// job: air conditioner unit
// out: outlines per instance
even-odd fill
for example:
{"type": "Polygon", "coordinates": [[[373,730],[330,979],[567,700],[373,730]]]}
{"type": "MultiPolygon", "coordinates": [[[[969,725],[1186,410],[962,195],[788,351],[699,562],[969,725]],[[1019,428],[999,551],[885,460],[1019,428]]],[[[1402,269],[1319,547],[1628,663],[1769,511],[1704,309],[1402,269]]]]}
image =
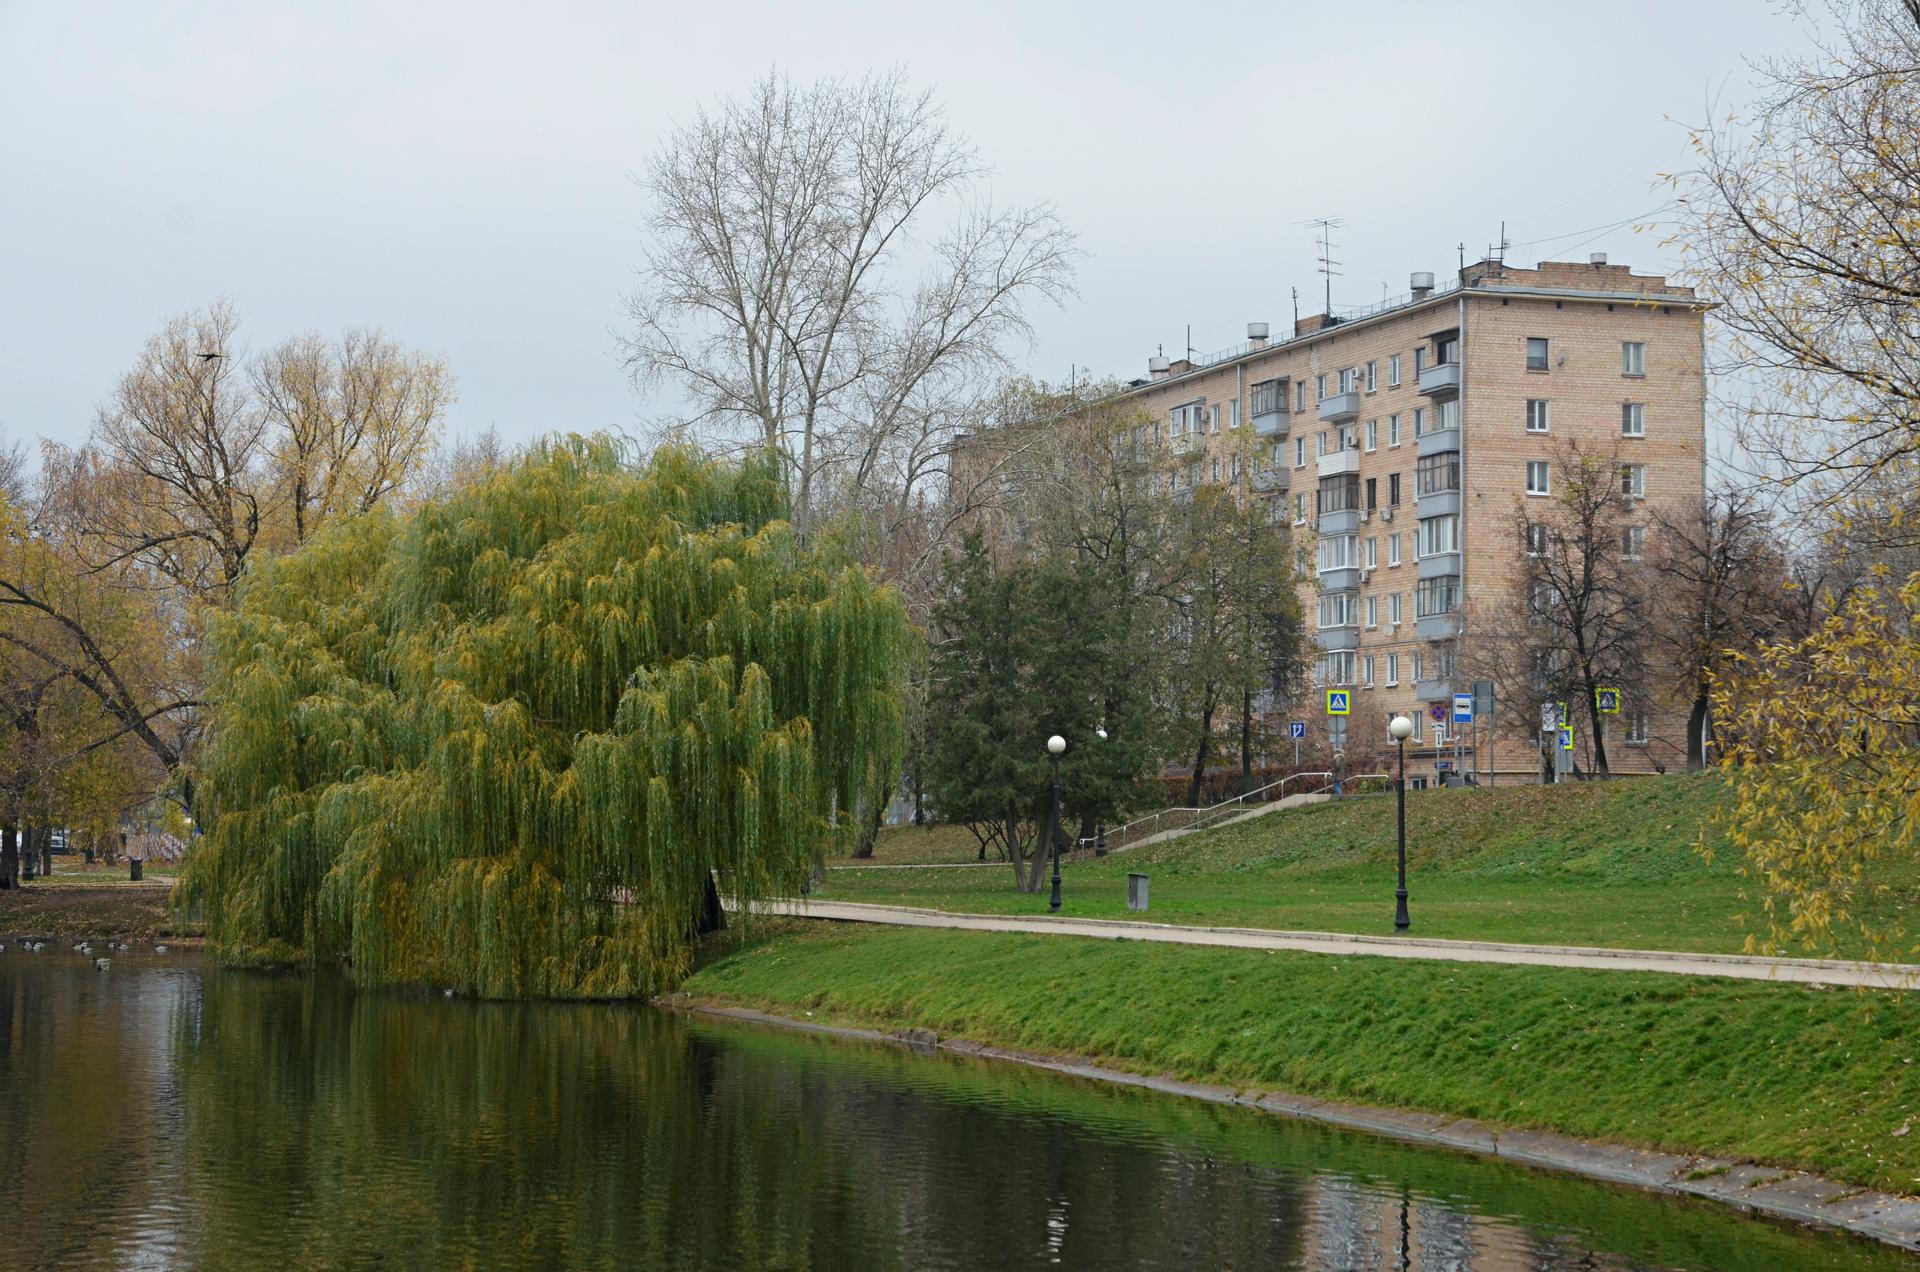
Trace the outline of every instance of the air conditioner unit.
{"type": "Polygon", "coordinates": [[[1366,569],[1360,569],[1358,577],[1361,582],[1365,582],[1370,576],[1370,570],[1366,569]]]}
{"type": "Polygon", "coordinates": [[[1370,519],[1370,510],[1363,509],[1359,511],[1358,521],[1365,522],[1370,519]]]}
{"type": "Polygon", "coordinates": [[[1393,513],[1391,507],[1380,509],[1380,519],[1384,522],[1390,522],[1393,518],[1393,513]]]}

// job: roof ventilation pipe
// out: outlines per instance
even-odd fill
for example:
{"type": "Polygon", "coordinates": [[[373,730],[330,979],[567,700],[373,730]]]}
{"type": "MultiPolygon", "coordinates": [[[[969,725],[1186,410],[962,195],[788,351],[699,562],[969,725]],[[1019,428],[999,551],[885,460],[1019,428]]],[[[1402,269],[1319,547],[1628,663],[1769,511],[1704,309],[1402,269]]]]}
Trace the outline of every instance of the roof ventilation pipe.
{"type": "Polygon", "coordinates": [[[1262,349],[1267,346],[1269,339],[1269,324],[1265,322],[1248,322],[1247,327],[1248,344],[1254,349],[1262,349]]]}
{"type": "Polygon", "coordinates": [[[1433,272],[1421,271],[1411,273],[1410,278],[1410,286],[1414,300],[1423,299],[1434,291],[1435,280],[1433,272]]]}

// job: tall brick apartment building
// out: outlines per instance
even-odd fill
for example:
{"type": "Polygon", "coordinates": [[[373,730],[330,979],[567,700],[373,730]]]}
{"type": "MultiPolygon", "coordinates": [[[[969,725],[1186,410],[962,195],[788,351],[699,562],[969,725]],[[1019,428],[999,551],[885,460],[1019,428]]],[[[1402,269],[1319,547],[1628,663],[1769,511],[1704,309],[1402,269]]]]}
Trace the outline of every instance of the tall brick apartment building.
{"type": "MultiPolygon", "coordinates": [[[[1365,752],[1386,750],[1384,721],[1407,711],[1419,725],[1409,749],[1409,776],[1432,777],[1441,759],[1506,780],[1536,780],[1540,773],[1539,720],[1497,720],[1498,729],[1436,747],[1430,709],[1466,689],[1480,658],[1468,613],[1489,612],[1516,597],[1524,574],[1515,513],[1558,493],[1557,456],[1569,438],[1603,454],[1618,447],[1622,481],[1643,524],[1656,508],[1675,518],[1698,506],[1704,485],[1704,304],[1691,291],[1595,257],[1588,263],[1545,262],[1529,270],[1483,260],[1440,288],[1430,274],[1414,274],[1412,295],[1335,321],[1316,314],[1275,342],[1262,322],[1249,325],[1249,343],[1202,361],[1150,359],[1148,376],[1126,389],[1156,440],[1186,462],[1175,483],[1235,483],[1297,530],[1322,684],[1351,689],[1351,716],[1327,717],[1319,694],[1296,709],[1317,742],[1365,752]]],[[[1616,773],[1680,766],[1684,758],[1684,718],[1644,683],[1627,685],[1622,713],[1609,723],[1608,757],[1616,773]]]]}

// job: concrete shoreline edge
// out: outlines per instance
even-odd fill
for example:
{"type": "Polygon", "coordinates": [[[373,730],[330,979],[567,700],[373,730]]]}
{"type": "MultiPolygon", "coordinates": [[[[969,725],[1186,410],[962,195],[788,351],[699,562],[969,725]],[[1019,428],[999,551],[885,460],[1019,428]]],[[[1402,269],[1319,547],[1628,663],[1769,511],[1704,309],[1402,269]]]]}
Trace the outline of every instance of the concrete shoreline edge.
{"type": "Polygon", "coordinates": [[[1052,1056],[937,1035],[926,1029],[882,1030],[818,1022],[681,994],[653,998],[654,1005],[695,1016],[899,1046],[928,1053],[938,1051],[1018,1064],[1083,1078],[1250,1109],[1498,1159],[1668,1195],[1706,1199],[1752,1214],[1836,1230],[1906,1250],[1920,1251],[1920,1200],[1850,1186],[1807,1172],[1706,1155],[1626,1148],[1541,1131],[1505,1130],[1472,1119],[1351,1104],[1286,1093],[1239,1089],[1114,1070],[1082,1058],[1052,1056]]]}

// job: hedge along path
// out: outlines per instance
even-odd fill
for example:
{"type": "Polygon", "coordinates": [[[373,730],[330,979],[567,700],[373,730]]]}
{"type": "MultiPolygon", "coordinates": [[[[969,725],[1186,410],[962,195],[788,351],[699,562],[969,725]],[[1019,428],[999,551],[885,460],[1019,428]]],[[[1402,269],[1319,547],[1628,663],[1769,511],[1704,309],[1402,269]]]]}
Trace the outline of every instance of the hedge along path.
{"type": "Polygon", "coordinates": [[[899,926],[1042,934],[1250,949],[1287,950],[1326,954],[1640,972],[1888,990],[1920,990],[1920,965],[1738,955],[1373,936],[1318,932],[1161,924],[1132,921],[975,914],[876,904],[787,899],[751,903],[754,912],[802,918],[899,926]]]}
{"type": "Polygon", "coordinates": [[[852,812],[897,765],[902,720],[894,686],[912,635],[899,599],[833,550],[799,545],[786,525],[787,495],[771,456],[726,465],[668,448],[636,468],[612,441],[574,438],[541,446],[487,478],[405,516],[378,511],[342,521],[301,550],[248,573],[232,610],[209,624],[213,732],[202,771],[207,841],[189,865],[180,896],[205,901],[209,941],[227,959],[317,962],[345,957],[359,982],[441,985],[488,996],[626,996],[664,989],[688,967],[690,937],[714,879],[742,899],[797,891],[822,853],[846,850],[852,812]]]}

